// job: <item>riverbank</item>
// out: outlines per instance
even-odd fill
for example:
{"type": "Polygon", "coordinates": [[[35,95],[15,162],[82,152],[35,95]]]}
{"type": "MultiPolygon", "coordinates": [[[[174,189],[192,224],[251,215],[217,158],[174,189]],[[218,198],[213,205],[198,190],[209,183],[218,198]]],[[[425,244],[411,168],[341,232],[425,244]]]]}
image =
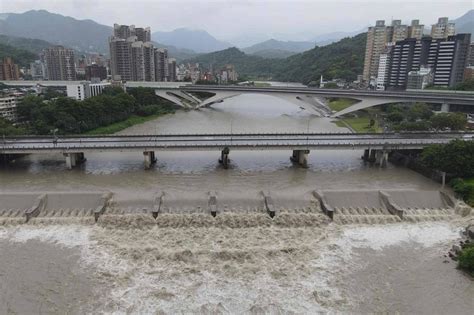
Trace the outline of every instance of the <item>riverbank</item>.
{"type": "Polygon", "coordinates": [[[358,112],[357,117],[350,117],[340,118],[340,120],[335,121],[335,124],[340,127],[345,127],[349,126],[350,129],[357,133],[381,133],[383,130],[376,119],[374,122],[374,126],[370,126],[370,118],[368,114],[362,112],[358,112]]]}
{"type": "Polygon", "coordinates": [[[330,98],[328,103],[328,107],[333,111],[337,112],[347,108],[357,102],[356,100],[341,98],[330,98]]]}
{"type": "Polygon", "coordinates": [[[99,135],[112,134],[137,125],[142,124],[146,122],[154,120],[162,116],[170,114],[174,114],[174,110],[173,112],[165,112],[148,116],[141,116],[133,115],[125,120],[120,122],[114,123],[110,125],[97,128],[84,133],[84,135],[99,135]]]}

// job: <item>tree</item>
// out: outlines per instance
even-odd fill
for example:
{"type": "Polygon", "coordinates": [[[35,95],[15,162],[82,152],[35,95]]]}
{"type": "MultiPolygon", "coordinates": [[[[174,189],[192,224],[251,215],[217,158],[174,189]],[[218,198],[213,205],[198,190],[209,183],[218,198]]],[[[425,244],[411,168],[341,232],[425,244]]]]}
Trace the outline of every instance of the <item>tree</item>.
{"type": "Polygon", "coordinates": [[[473,91],[474,91],[474,78],[471,79],[467,80],[466,80],[463,82],[456,85],[454,89],[456,90],[473,91]]]}
{"type": "Polygon", "coordinates": [[[461,177],[466,178],[474,176],[474,141],[455,140],[445,145],[432,145],[425,148],[421,155],[421,162],[430,168],[446,172],[452,174],[457,177],[461,177]]]}
{"type": "Polygon", "coordinates": [[[432,125],[432,127],[438,130],[450,129],[451,130],[464,130],[467,123],[467,118],[465,114],[459,113],[441,113],[431,117],[430,121],[432,125]]]}
{"type": "Polygon", "coordinates": [[[387,116],[387,120],[390,122],[395,123],[399,123],[403,121],[404,120],[404,116],[402,112],[398,111],[393,111],[387,116]]]}
{"type": "Polygon", "coordinates": [[[324,88],[333,89],[337,89],[338,87],[338,85],[337,84],[333,82],[328,82],[330,83],[326,83],[324,86],[324,88]]]}
{"type": "Polygon", "coordinates": [[[433,112],[427,104],[423,103],[416,103],[410,107],[407,114],[408,116],[408,120],[413,121],[420,119],[426,120],[430,118],[433,114],[433,112]]]}

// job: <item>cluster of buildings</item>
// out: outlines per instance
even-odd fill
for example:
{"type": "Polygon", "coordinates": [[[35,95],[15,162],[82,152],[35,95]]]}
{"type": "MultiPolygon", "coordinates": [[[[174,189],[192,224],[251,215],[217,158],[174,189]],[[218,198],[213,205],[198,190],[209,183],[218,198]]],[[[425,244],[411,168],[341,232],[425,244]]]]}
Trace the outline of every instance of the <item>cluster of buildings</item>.
{"type": "Polygon", "coordinates": [[[149,27],[145,28],[137,28],[133,25],[122,25],[114,24],[114,35],[109,38],[110,56],[110,70],[112,80],[119,81],[176,81],[176,60],[173,58],[169,58],[168,53],[166,49],[155,48],[151,40],[151,31],[149,27]]]}
{"type": "Polygon", "coordinates": [[[386,25],[384,20],[377,21],[375,26],[369,27],[367,34],[367,40],[362,80],[377,90],[394,89],[422,89],[429,85],[444,87],[453,87],[469,77],[469,66],[473,59],[474,47],[471,43],[471,34],[455,34],[455,27],[454,23],[449,22],[447,17],[442,17],[431,28],[430,36],[424,36],[424,25],[420,24],[418,20],[413,20],[410,25],[403,25],[400,20],[394,20],[390,25],[386,25]]]}
{"type": "Polygon", "coordinates": [[[227,84],[238,81],[238,74],[233,64],[228,64],[221,68],[214,71],[212,64],[207,68],[202,67],[198,62],[193,64],[182,64],[178,66],[177,71],[177,81],[186,81],[194,83],[198,82],[206,82],[218,84],[227,84]]]}

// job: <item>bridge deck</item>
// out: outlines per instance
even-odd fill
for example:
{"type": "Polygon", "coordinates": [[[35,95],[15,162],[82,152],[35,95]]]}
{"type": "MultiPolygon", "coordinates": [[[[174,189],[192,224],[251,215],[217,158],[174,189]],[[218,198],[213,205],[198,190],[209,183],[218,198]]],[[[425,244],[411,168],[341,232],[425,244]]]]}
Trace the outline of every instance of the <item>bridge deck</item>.
{"type": "Polygon", "coordinates": [[[454,139],[462,139],[467,140],[472,139],[474,133],[410,133],[408,134],[276,134],[226,134],[214,135],[210,134],[180,135],[145,135],[123,136],[114,135],[108,136],[68,136],[58,137],[56,141],[51,137],[6,137],[0,143],[0,154],[54,153],[80,152],[137,151],[155,151],[169,150],[173,151],[200,150],[222,150],[225,146],[233,150],[280,150],[357,149],[420,149],[428,145],[448,143],[454,139]]]}

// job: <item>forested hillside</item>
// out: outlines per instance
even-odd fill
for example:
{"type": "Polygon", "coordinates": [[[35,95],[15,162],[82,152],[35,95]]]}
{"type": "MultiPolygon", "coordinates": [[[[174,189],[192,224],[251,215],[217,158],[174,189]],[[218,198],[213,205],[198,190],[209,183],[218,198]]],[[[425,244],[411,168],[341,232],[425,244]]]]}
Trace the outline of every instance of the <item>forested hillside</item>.
{"type": "Polygon", "coordinates": [[[44,40],[19,37],[10,36],[4,35],[0,35],[0,43],[9,45],[15,47],[15,48],[25,50],[37,54],[41,53],[43,49],[44,49],[54,45],[44,40]]]}
{"type": "Polygon", "coordinates": [[[33,60],[38,59],[38,55],[29,51],[21,49],[16,48],[12,46],[6,44],[0,43],[0,59],[3,59],[5,57],[11,57],[15,63],[21,66],[28,66],[30,62],[35,61],[33,60]]]}
{"type": "Polygon", "coordinates": [[[191,59],[186,60],[185,62],[199,62],[205,69],[211,66],[216,69],[227,64],[233,64],[241,77],[255,79],[259,78],[280,81],[300,82],[306,84],[312,81],[319,81],[321,74],[325,79],[342,78],[348,80],[355,80],[358,74],[362,74],[366,40],[366,34],[364,33],[351,38],[345,38],[337,42],[321,47],[316,47],[305,52],[291,56],[285,59],[270,59],[252,55],[248,55],[236,48],[231,48],[224,50],[207,54],[203,54],[191,59]]]}
{"type": "Polygon", "coordinates": [[[256,56],[248,55],[236,48],[232,47],[224,50],[201,55],[184,61],[186,64],[187,62],[194,63],[200,63],[204,68],[208,68],[212,65],[212,69],[218,69],[228,64],[233,64],[238,72],[239,76],[255,78],[271,78],[279,66],[282,60],[272,59],[267,59],[256,56]]]}
{"type": "Polygon", "coordinates": [[[278,72],[274,74],[274,79],[280,81],[290,81],[301,82],[306,84],[312,81],[319,81],[321,74],[326,79],[342,78],[348,80],[355,80],[358,74],[362,74],[366,42],[366,34],[363,33],[351,38],[345,38],[335,43],[321,47],[317,47],[302,53],[295,55],[283,60],[278,72]]]}

